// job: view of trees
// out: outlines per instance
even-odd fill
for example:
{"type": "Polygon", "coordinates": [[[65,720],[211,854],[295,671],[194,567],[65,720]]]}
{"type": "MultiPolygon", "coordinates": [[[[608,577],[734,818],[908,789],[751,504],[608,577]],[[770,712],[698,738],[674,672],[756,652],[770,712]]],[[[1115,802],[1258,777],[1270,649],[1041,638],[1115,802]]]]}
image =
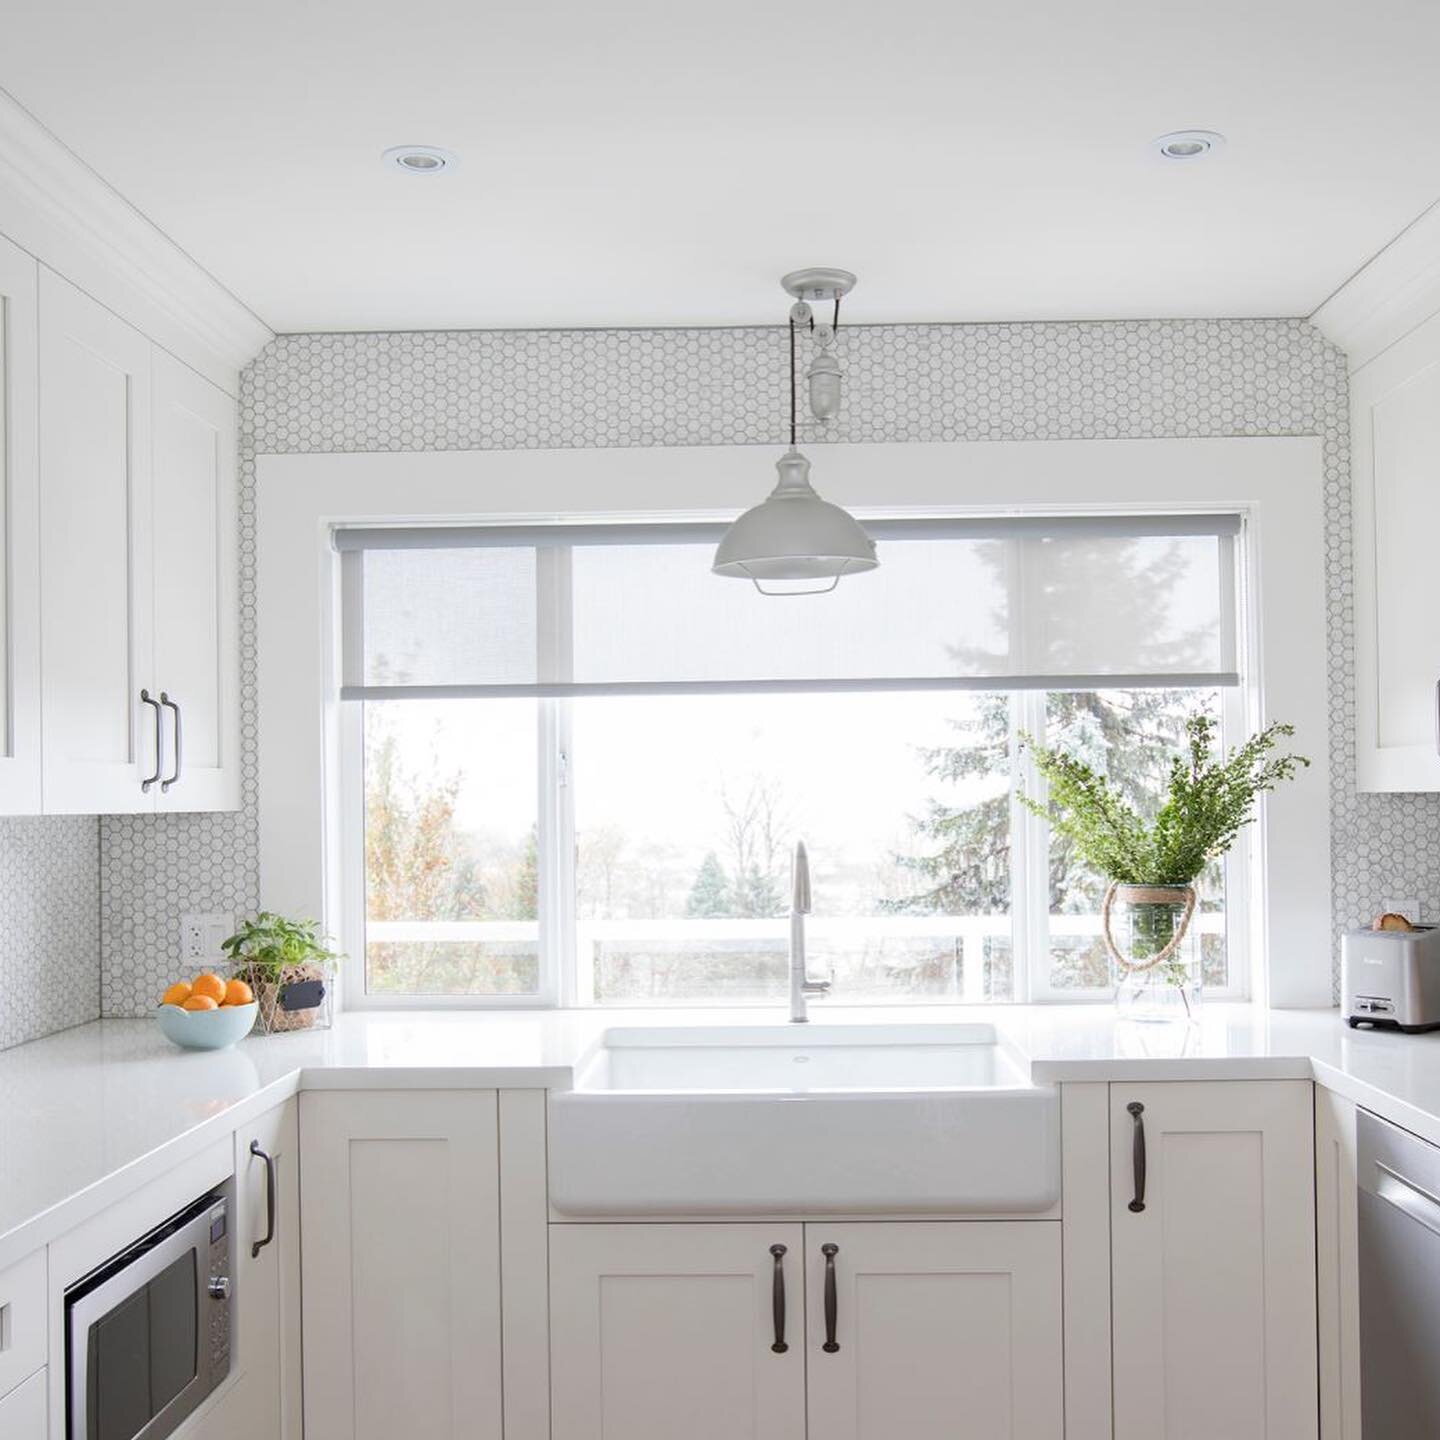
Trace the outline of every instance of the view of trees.
{"type": "MultiPolygon", "coordinates": [[[[962,786],[963,803],[931,800],[912,822],[924,848],[919,854],[897,857],[897,864],[914,878],[912,892],[886,902],[887,908],[910,913],[967,915],[1008,912],[1011,904],[1010,794],[1017,758],[1012,754],[1010,697],[987,693],[967,717],[953,722],[954,744],[920,750],[925,772],[944,786],[962,786]]],[[[1046,741],[1072,751],[1108,777],[1141,813],[1153,813],[1163,792],[1169,758],[1182,746],[1184,719],[1200,701],[1193,692],[1154,689],[1130,691],[1053,692],[1046,698],[1046,741]]],[[[1087,652],[1089,628],[1098,612],[1122,629],[1141,633],[1164,618],[1174,585],[1178,557],[1172,546],[1150,550],[1104,542],[1104,553],[1070,540],[1059,552],[1046,555],[1043,569],[1049,650],[1061,660],[1087,652]]],[[[1079,859],[1070,840],[1052,835],[1048,855],[1049,910],[1052,915],[1096,913],[1106,884],[1079,859]]],[[[1107,984],[1108,962],[1099,943],[1052,945],[1051,978],[1056,987],[1098,987],[1107,984]]],[[[1171,665],[1182,662],[1190,637],[1180,634],[1151,659],[1171,665]]],[[[1010,563],[1004,545],[988,548],[986,562],[999,567],[1010,563]]],[[[1218,865],[1207,879],[1212,892],[1218,887],[1218,865]]]]}
{"type": "MultiPolygon", "coordinates": [[[[366,771],[365,849],[366,911],[369,921],[536,920],[538,896],[538,840],[533,827],[518,851],[456,827],[455,806],[461,780],[459,772],[441,773],[432,764],[424,771],[410,767],[383,706],[369,706],[366,713],[365,759],[366,771]]],[[[536,988],[539,952],[534,942],[378,942],[367,943],[366,960],[370,988],[405,993],[525,993],[536,988]]]]}
{"type": "MultiPolygon", "coordinates": [[[[790,850],[796,833],[798,797],[755,759],[728,771],[723,757],[696,757],[717,767],[708,793],[689,775],[689,834],[709,834],[703,849],[668,834],[639,833],[616,811],[580,828],[576,843],[576,916],[583,933],[623,935],[624,922],[676,922],[594,943],[596,995],[603,1000],[778,995],[784,986],[784,926],[726,933],[712,922],[779,920],[787,911],[790,850]]],[[[1016,776],[1011,695],[983,693],[955,696],[946,740],[913,746],[919,806],[897,801],[893,833],[828,838],[827,914],[1004,918],[1012,906],[1011,792],[1016,776]]],[[[462,752],[402,741],[383,704],[366,709],[366,871],[370,920],[534,922],[539,912],[537,828],[505,834],[459,824],[456,804],[466,777],[462,752]]],[[[1141,811],[1153,806],[1187,714],[1205,699],[1190,691],[1156,690],[1051,693],[1046,702],[1045,735],[1108,775],[1141,811]]],[[[1140,634],[1163,613],[1174,584],[1175,556],[1163,547],[1109,544],[1103,557],[1068,539],[1058,551],[1043,554],[1045,647],[1053,658],[1085,654],[1097,613],[1140,634]]],[[[539,952],[531,930],[518,938],[454,941],[375,941],[366,948],[371,988],[424,993],[524,993],[536,987],[539,952]]],[[[955,934],[879,934],[872,926],[868,938],[839,946],[834,959],[849,993],[949,993],[958,980],[960,952],[955,934]]],[[[1047,855],[1051,914],[1094,915],[1104,888],[1063,838],[1054,838],[1047,855]]],[[[1108,969],[1097,941],[1060,937],[1051,944],[1051,982],[1058,986],[1103,987],[1108,969]]],[[[985,940],[985,986],[994,998],[1008,998],[1012,986],[1009,926],[1001,924],[985,940]]],[[[1012,542],[995,542],[986,562],[1013,566],[1012,542]]],[[[1212,979],[1224,977],[1223,945],[1207,953],[1212,979]]],[[[1187,636],[1167,639],[1172,653],[1151,660],[1182,660],[1187,636]]],[[[1218,866],[1205,904],[1219,906],[1218,866]]],[[[842,701],[831,712],[843,725],[842,701]]]]}

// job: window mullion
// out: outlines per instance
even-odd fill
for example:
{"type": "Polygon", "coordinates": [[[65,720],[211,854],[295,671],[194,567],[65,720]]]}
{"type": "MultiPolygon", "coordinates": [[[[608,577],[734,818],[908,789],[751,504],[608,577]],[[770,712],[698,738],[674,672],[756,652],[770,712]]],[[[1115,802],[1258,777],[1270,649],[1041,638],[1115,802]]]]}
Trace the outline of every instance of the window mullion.
{"type": "MultiPolygon", "coordinates": [[[[549,699],[538,702],[538,742],[537,875],[539,895],[538,914],[542,1001],[570,1005],[576,1001],[576,959],[574,917],[574,833],[573,788],[570,784],[570,701],[549,699]]],[[[572,550],[568,547],[538,547],[536,555],[537,614],[536,678],[545,683],[568,683],[573,677],[572,550]]]]}

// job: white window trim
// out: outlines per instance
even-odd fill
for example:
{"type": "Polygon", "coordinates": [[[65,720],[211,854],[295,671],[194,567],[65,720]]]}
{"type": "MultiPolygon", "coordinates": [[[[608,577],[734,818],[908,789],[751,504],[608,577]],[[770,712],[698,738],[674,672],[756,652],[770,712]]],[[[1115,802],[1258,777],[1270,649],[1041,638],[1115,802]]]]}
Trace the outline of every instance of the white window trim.
{"type": "MultiPolygon", "coordinates": [[[[341,784],[343,744],[358,744],[358,707],[339,705],[339,565],[329,537],[336,525],[723,518],[751,503],[764,487],[760,452],[740,447],[659,447],[638,449],[265,455],[257,460],[257,636],[261,900],[267,908],[318,916],[346,951],[359,955],[362,938],[354,895],[347,906],[346,872],[356,873],[358,798],[341,784]]],[[[1329,787],[1321,447],[1316,437],[825,445],[816,455],[821,491],[836,502],[889,515],[1240,510],[1246,517],[1245,573],[1240,586],[1250,668],[1243,703],[1245,725],[1280,717],[1297,724],[1295,746],[1314,761],[1300,779],[1263,802],[1253,852],[1261,878],[1251,907],[1252,996],[1277,1006],[1328,1006],[1331,1002],[1329,787]]],[[[406,1008],[402,997],[369,998],[351,991],[342,1003],[406,1008]]],[[[539,1004],[565,1001],[552,974],[539,1004]]],[[[434,997],[414,997],[413,1004],[435,1008],[434,997]]]]}

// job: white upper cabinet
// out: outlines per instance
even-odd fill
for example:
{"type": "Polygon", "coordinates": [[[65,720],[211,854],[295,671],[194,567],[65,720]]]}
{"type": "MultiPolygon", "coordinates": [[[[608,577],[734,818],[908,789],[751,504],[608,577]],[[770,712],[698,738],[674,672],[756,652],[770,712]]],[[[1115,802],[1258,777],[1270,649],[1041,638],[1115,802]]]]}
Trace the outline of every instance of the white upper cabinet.
{"type": "Polygon", "coordinates": [[[44,807],[48,813],[91,813],[153,810],[160,755],[163,734],[158,701],[148,689],[153,661],[153,609],[148,589],[152,555],[150,347],[148,340],[50,271],[42,269],[40,287],[41,579],[44,807]]]}
{"type": "Polygon", "coordinates": [[[1114,1440],[1312,1440],[1318,1434],[1312,1085],[1308,1081],[1269,1081],[1111,1085],[1111,1190],[1114,1440]]]}
{"type": "Polygon", "coordinates": [[[39,638],[37,405],[38,385],[37,318],[37,265],[32,257],[0,238],[0,814],[38,814],[41,803],[39,638]]]}
{"type": "Polygon", "coordinates": [[[1365,365],[1351,377],[1357,693],[1357,778],[1361,791],[1440,791],[1440,587],[1433,551],[1433,537],[1440,525],[1440,317],[1435,317],[1365,365]]]}
{"type": "Polygon", "coordinates": [[[239,802],[236,619],[235,421],[233,401],[153,347],[143,336],[59,277],[42,268],[40,283],[40,534],[44,808],[47,813],[109,813],[236,808],[239,802]]]}
{"type": "Polygon", "coordinates": [[[239,807],[239,765],[237,511],[235,406],[228,396],[163,352],[155,351],[153,367],[153,510],[154,680],[167,724],[168,766],[158,788],[157,808],[164,810],[213,810],[239,807]]]}

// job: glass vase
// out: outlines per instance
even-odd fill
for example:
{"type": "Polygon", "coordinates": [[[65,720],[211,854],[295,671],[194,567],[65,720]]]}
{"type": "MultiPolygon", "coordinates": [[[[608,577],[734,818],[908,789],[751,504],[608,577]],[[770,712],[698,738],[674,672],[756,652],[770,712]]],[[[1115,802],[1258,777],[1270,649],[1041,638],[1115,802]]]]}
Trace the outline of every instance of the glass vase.
{"type": "Polygon", "coordinates": [[[1148,1022],[1190,1022],[1198,1019],[1201,990],[1202,960],[1199,927],[1194,923],[1198,898],[1194,886],[1141,886],[1114,883],[1106,894],[1103,910],[1104,939],[1111,961],[1119,1017],[1148,1022]]]}

